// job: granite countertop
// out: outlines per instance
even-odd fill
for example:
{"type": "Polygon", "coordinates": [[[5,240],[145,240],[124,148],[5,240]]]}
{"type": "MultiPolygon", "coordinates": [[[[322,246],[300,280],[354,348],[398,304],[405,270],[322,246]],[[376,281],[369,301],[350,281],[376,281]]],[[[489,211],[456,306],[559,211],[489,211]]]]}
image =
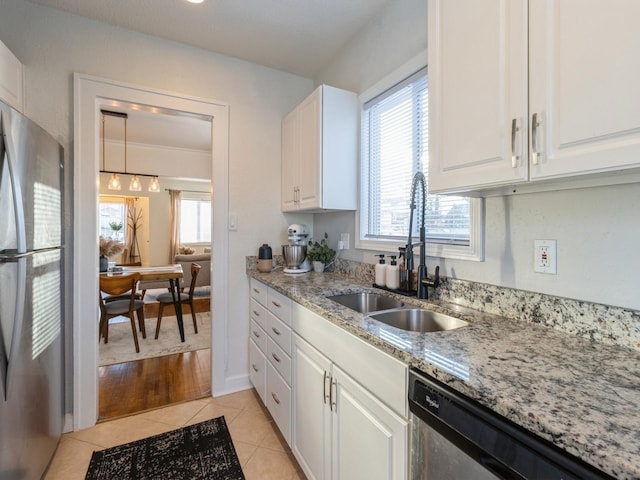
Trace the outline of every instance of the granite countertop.
{"type": "Polygon", "coordinates": [[[640,353],[632,349],[602,344],[546,327],[488,314],[447,303],[397,296],[406,302],[463,318],[470,323],[465,327],[448,331],[422,334],[403,331],[380,323],[326,298],[330,294],[375,290],[369,285],[338,273],[312,273],[286,276],[280,269],[268,273],[249,271],[250,275],[320,315],[404,362],[430,375],[530,431],[550,441],[564,450],[616,478],[625,479],[640,478],[640,353]]]}

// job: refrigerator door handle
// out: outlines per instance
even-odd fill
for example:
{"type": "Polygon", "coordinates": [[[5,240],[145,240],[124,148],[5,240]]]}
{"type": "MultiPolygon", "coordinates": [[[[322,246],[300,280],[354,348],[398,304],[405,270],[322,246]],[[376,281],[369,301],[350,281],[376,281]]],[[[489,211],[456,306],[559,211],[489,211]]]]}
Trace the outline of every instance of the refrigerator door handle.
{"type": "MultiPolygon", "coordinates": [[[[19,353],[21,335],[23,326],[25,301],[26,297],[27,261],[26,257],[17,259],[17,281],[16,300],[9,352],[3,352],[3,364],[0,369],[0,373],[5,378],[1,378],[4,395],[4,400],[7,401],[9,397],[9,391],[11,387],[11,380],[15,366],[14,360],[19,353]]],[[[8,332],[2,331],[3,336],[8,332]]],[[[4,344],[0,348],[4,349],[4,344]]],[[[2,324],[0,322],[0,329],[2,324]]]]}
{"type": "Polygon", "coordinates": [[[17,151],[13,143],[13,140],[9,126],[11,125],[8,111],[0,111],[1,118],[0,123],[0,132],[3,138],[4,147],[6,158],[8,162],[8,169],[13,195],[13,204],[15,220],[17,252],[22,253],[27,251],[24,206],[22,200],[22,196],[21,183],[16,179],[17,160],[17,151]]]}

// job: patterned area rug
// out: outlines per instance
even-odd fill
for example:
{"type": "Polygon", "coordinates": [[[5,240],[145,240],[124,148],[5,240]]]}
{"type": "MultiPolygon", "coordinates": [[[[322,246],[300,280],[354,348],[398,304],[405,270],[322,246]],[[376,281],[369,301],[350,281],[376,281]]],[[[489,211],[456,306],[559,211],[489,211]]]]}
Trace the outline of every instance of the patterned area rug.
{"type": "Polygon", "coordinates": [[[102,366],[171,354],[192,351],[211,347],[211,325],[210,312],[196,313],[199,334],[195,334],[191,314],[184,315],[183,319],[185,330],[185,343],[180,341],[176,317],[172,316],[163,317],[158,340],[154,339],[155,334],[156,318],[146,319],[147,338],[143,339],[141,334],[138,330],[138,338],[140,346],[140,352],[136,353],[129,319],[125,317],[118,317],[119,322],[113,319],[109,326],[109,343],[105,344],[102,338],[99,344],[99,366],[102,366]]]}
{"type": "Polygon", "coordinates": [[[183,480],[245,480],[244,476],[224,418],[220,417],[155,436],[93,453],[85,480],[134,480],[160,479],[183,480]]]}

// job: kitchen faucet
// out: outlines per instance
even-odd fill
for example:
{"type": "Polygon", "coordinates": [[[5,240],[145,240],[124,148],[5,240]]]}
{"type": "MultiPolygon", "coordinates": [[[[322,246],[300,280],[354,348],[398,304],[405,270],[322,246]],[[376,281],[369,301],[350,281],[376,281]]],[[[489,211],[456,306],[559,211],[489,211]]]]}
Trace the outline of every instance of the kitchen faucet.
{"type": "Polygon", "coordinates": [[[428,286],[435,288],[439,285],[439,265],[436,268],[434,281],[429,281],[427,276],[426,257],[425,213],[427,198],[427,189],[425,177],[422,172],[417,172],[414,176],[412,182],[410,204],[410,216],[408,240],[405,249],[405,265],[408,276],[408,284],[407,288],[411,291],[414,281],[414,261],[413,246],[419,246],[419,263],[417,271],[417,298],[422,299],[428,299],[428,286]],[[421,240],[415,244],[412,240],[413,220],[416,205],[416,195],[419,183],[421,187],[422,203],[421,208],[419,236],[421,240]]]}

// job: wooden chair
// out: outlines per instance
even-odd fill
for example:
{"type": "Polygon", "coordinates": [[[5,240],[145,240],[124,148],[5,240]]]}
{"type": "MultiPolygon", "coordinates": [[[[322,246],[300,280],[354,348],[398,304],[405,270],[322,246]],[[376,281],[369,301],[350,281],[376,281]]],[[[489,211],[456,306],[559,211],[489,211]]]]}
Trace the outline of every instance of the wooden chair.
{"type": "Polygon", "coordinates": [[[136,297],[136,287],[140,277],[138,273],[128,275],[100,276],[100,284],[99,301],[101,314],[99,327],[100,333],[104,338],[106,343],[108,343],[108,328],[110,319],[119,316],[126,316],[130,318],[135,347],[137,354],[140,350],[138,340],[137,331],[134,318],[134,313],[137,313],[140,329],[144,338],[146,338],[146,332],[144,320],[144,302],[136,297]],[[102,296],[106,293],[106,298],[102,296]],[[128,291],[129,295],[125,295],[128,291]]]}
{"type": "MultiPolygon", "coordinates": [[[[188,294],[183,292],[179,293],[179,299],[182,304],[187,304],[190,306],[195,333],[197,334],[198,332],[195,309],[193,302],[197,276],[201,268],[200,264],[192,263],[191,266],[191,275],[192,275],[189,292],[188,294]]],[[[159,303],[158,311],[158,315],[155,335],[155,339],[158,339],[163,314],[163,310],[166,305],[173,305],[173,297],[171,293],[163,293],[156,297],[159,303]]]]}

